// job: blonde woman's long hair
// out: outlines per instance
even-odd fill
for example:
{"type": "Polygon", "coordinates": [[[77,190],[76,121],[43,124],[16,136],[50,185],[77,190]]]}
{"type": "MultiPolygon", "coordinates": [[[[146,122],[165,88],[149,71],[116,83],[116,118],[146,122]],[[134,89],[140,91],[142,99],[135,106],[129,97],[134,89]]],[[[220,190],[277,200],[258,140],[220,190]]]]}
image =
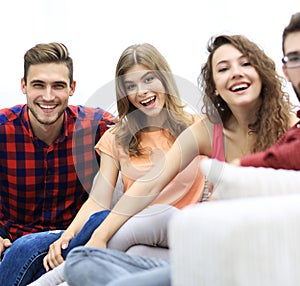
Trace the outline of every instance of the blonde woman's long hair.
{"type": "Polygon", "coordinates": [[[162,83],[165,89],[166,99],[164,109],[167,119],[164,123],[163,129],[167,129],[172,134],[173,138],[169,138],[174,142],[176,137],[186,128],[193,123],[193,119],[191,115],[184,110],[185,106],[181,100],[175,79],[166,60],[155,47],[147,43],[142,44],[133,45],[124,50],[120,57],[116,68],[115,77],[115,82],[117,105],[119,120],[114,129],[116,137],[116,143],[120,145],[130,156],[135,155],[137,156],[143,154],[139,145],[140,141],[140,135],[145,126],[145,122],[146,116],[134,106],[128,100],[124,83],[124,76],[130,68],[138,64],[144,65],[156,75],[162,83]]]}

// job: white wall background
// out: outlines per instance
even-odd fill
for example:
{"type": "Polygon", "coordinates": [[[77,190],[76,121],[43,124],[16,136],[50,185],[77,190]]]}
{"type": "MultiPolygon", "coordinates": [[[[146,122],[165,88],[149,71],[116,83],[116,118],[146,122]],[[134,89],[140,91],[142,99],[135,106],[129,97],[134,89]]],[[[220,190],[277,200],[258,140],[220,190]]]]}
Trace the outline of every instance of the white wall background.
{"type": "MultiPolygon", "coordinates": [[[[97,90],[113,80],[117,61],[122,51],[128,46],[136,43],[149,42],[158,48],[168,61],[174,73],[195,85],[202,64],[206,58],[206,47],[208,39],[213,35],[221,33],[239,33],[245,35],[258,44],[276,61],[278,71],[281,75],[281,33],[293,13],[300,11],[300,1],[293,0],[275,1],[251,0],[253,1],[223,0],[154,0],[150,1],[138,0],[111,0],[107,1],[95,0],[12,0],[0,2],[0,34],[1,38],[0,67],[0,108],[6,107],[25,102],[25,98],[20,89],[20,80],[23,75],[23,56],[27,49],[41,42],[59,41],[66,44],[74,61],[74,78],[77,82],[77,89],[75,94],[69,101],[73,104],[85,104],[91,96],[97,90]]],[[[105,99],[100,106],[106,108],[105,99]]],[[[294,98],[291,88],[287,87],[288,90],[294,98]]]]}

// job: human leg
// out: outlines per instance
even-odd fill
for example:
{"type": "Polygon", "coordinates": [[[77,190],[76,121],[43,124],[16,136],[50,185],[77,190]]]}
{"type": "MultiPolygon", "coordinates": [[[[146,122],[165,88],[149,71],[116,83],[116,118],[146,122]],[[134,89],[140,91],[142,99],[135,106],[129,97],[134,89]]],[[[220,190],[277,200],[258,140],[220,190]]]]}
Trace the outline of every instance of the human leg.
{"type": "Polygon", "coordinates": [[[158,267],[167,266],[169,262],[163,259],[152,258],[137,256],[132,256],[125,253],[114,250],[88,247],[77,247],[70,252],[66,260],[64,276],[68,284],[73,286],[82,285],[96,286],[107,285],[107,283],[129,274],[138,272],[158,267]]]}
{"type": "Polygon", "coordinates": [[[105,211],[100,211],[91,215],[89,219],[85,224],[78,234],[71,240],[67,249],[63,250],[62,251],[62,255],[65,260],[67,255],[74,247],[85,245],[88,241],[96,228],[100,225],[110,212],[110,210],[103,210],[105,211]]]}
{"type": "MultiPolygon", "coordinates": [[[[5,251],[3,259],[0,265],[0,285],[26,285],[33,281],[37,280],[41,276],[46,273],[42,262],[44,257],[47,253],[50,245],[52,243],[60,237],[63,232],[62,230],[60,231],[53,231],[30,234],[17,239],[10,248],[5,251]]],[[[65,259],[69,251],[75,247],[86,243],[95,229],[105,218],[108,215],[109,211],[104,211],[93,214],[83,228],[70,243],[68,248],[61,253],[65,259]]]]}
{"type": "Polygon", "coordinates": [[[38,279],[27,286],[47,286],[60,285],[65,281],[63,273],[64,271],[64,266],[65,262],[64,262],[52,270],[48,272],[43,275],[38,279]]]}
{"type": "MultiPolygon", "coordinates": [[[[71,250],[77,246],[83,245],[88,241],[92,234],[95,229],[99,226],[109,213],[109,210],[101,211],[92,215],[86,223],[78,234],[71,240],[69,245],[67,249],[62,250],[62,254],[65,260],[67,255],[71,250]]],[[[45,273],[42,263],[40,266],[40,269],[31,281],[36,281],[35,285],[58,285],[58,283],[62,283],[64,281],[63,272],[64,263],[63,263],[49,272],[45,273]]]]}
{"type": "Polygon", "coordinates": [[[149,207],[132,217],[119,229],[109,241],[107,247],[111,249],[115,249],[121,251],[127,251],[131,247],[137,245],[160,246],[158,247],[168,248],[168,234],[167,230],[169,221],[173,214],[178,213],[180,210],[176,208],[169,205],[158,204],[149,207]]]}
{"type": "Polygon", "coordinates": [[[169,249],[170,248],[156,246],[140,245],[134,245],[127,250],[126,253],[130,255],[136,255],[149,257],[153,257],[165,259],[169,259],[169,254],[170,256],[169,249]]]}
{"type": "Polygon", "coordinates": [[[0,265],[0,285],[26,285],[30,283],[37,272],[41,271],[45,273],[44,267],[41,268],[43,258],[48,251],[49,245],[59,238],[63,231],[61,230],[59,231],[50,231],[31,234],[23,236],[13,242],[12,246],[5,251],[2,261],[0,265]]]}
{"type": "Polygon", "coordinates": [[[138,273],[131,273],[112,281],[107,284],[107,286],[130,286],[134,285],[145,286],[171,286],[171,278],[170,273],[171,275],[170,266],[168,265],[164,266],[158,267],[152,269],[136,272],[138,273]]]}
{"type": "MultiPolygon", "coordinates": [[[[133,217],[115,234],[116,238],[111,239],[108,245],[122,251],[128,250],[128,253],[136,255],[146,255],[144,256],[167,258],[167,225],[170,218],[173,214],[178,212],[179,210],[173,207],[166,205],[155,205],[133,217]],[[152,245],[158,245],[163,247],[155,247],[152,245]]],[[[77,235],[71,242],[67,250],[63,250],[63,255],[65,259],[67,255],[74,247],[84,245],[88,240],[94,231],[102,222],[109,213],[109,211],[102,211],[92,215],[88,221],[77,235]]],[[[56,283],[64,281],[61,272],[62,267],[58,267],[45,274],[34,283],[31,285],[54,285],[56,283]]]]}
{"type": "MultiPolygon", "coordinates": [[[[181,210],[169,205],[158,204],[149,207],[129,219],[114,235],[109,241],[107,247],[111,249],[115,249],[121,251],[126,251],[131,247],[137,245],[157,246],[167,248],[168,246],[168,235],[167,230],[169,221],[174,214],[179,212],[181,210]]],[[[65,259],[67,255],[74,247],[86,244],[94,231],[103,221],[109,213],[109,210],[104,210],[96,213],[92,215],[79,233],[71,241],[68,248],[62,252],[65,259]]]]}

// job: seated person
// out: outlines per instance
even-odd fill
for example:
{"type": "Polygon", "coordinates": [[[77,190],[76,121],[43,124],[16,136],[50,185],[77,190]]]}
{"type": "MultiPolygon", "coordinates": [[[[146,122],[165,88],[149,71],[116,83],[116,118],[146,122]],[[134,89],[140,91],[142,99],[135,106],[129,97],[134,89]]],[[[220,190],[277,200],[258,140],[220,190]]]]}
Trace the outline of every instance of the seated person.
{"type": "MultiPolygon", "coordinates": [[[[210,82],[207,71],[208,66],[212,66],[212,75],[215,82],[216,91],[214,96],[221,99],[214,99],[224,125],[221,129],[221,139],[222,139],[222,130],[225,136],[226,153],[222,147],[218,149],[224,159],[231,159],[260,150],[274,144],[280,134],[283,134],[286,130],[284,126],[278,130],[277,119],[273,117],[274,122],[270,122],[277,130],[272,136],[257,136],[265,133],[264,124],[252,116],[260,114],[261,110],[268,110],[267,106],[271,103],[267,97],[274,98],[274,92],[277,90],[278,94],[272,104],[280,106],[287,111],[280,114],[284,120],[280,120],[287,128],[292,122],[288,104],[283,98],[280,88],[273,90],[269,95],[270,90],[261,88],[268,83],[272,87],[277,81],[277,87],[281,86],[275,71],[275,67],[272,61],[255,45],[243,37],[239,36],[218,36],[213,43],[215,45],[209,58],[207,66],[203,69],[204,78],[210,82]],[[260,77],[257,68],[264,59],[268,63],[263,66],[268,68],[260,69],[269,76],[260,77]],[[230,90],[224,88],[224,81],[228,77],[232,82],[230,90]],[[232,66],[240,66],[239,81],[235,81],[236,71],[232,66]],[[231,58],[220,63],[220,58],[224,59],[226,55],[231,58]],[[246,53],[245,47],[250,47],[251,52],[246,53]],[[238,97],[228,97],[232,94],[238,93],[238,97]],[[267,83],[261,83],[263,78],[267,83]],[[247,132],[241,132],[246,127],[247,132]],[[232,73],[232,77],[226,75],[232,73]],[[254,107],[259,110],[255,112],[254,107]],[[243,83],[249,81],[249,84],[243,83]]],[[[67,268],[65,272],[67,280],[72,285],[79,285],[88,279],[92,285],[102,285],[116,278],[120,274],[128,273],[128,274],[155,267],[168,267],[168,260],[136,257],[110,250],[104,250],[93,247],[75,248],[69,255],[66,261],[67,268]]],[[[188,128],[180,135],[166,155],[163,170],[157,176],[157,170],[159,166],[149,171],[143,178],[136,181],[127,192],[136,197],[141,197],[140,206],[145,206],[150,203],[174,175],[197,155],[202,154],[213,157],[207,129],[203,125],[209,121],[201,120],[188,128]]],[[[97,238],[105,243],[110,236],[101,237],[102,233],[98,233],[97,238]]],[[[117,213],[113,218],[122,222],[126,220],[117,213]]],[[[145,280],[139,285],[148,285],[145,280]]],[[[86,246],[96,246],[91,243],[86,246]]],[[[130,217],[133,213],[127,213],[130,217]]],[[[148,280],[149,283],[155,280],[148,280]]],[[[211,119],[215,117],[211,114],[211,119]]],[[[222,141],[218,140],[221,145],[222,141]]]]}

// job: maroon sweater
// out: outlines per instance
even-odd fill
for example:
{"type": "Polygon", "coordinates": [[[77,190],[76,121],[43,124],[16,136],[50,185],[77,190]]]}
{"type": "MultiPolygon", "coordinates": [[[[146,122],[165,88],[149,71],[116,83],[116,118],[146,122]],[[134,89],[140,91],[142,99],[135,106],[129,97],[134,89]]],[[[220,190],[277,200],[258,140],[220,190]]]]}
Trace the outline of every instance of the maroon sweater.
{"type": "MultiPolygon", "coordinates": [[[[275,145],[271,147],[264,151],[253,154],[245,157],[241,159],[241,165],[244,166],[265,167],[269,167],[277,169],[289,169],[300,170],[300,121],[291,128],[277,141],[275,145]]],[[[297,113],[297,115],[300,119],[300,109],[297,113]]]]}

